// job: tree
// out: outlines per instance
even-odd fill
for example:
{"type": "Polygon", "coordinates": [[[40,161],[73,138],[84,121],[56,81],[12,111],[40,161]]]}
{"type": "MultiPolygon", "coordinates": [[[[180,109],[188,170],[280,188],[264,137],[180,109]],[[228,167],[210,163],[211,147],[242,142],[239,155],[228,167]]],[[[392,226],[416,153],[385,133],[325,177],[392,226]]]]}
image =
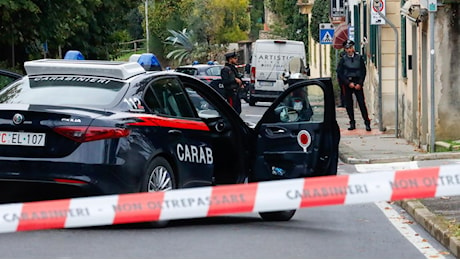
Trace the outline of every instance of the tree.
{"type": "Polygon", "coordinates": [[[165,43],[172,46],[173,50],[169,52],[166,56],[166,58],[175,60],[179,66],[184,61],[191,63],[193,59],[203,63],[210,60],[214,60],[214,56],[224,51],[223,47],[216,44],[212,45],[205,43],[200,43],[195,40],[195,35],[193,31],[187,31],[187,28],[179,32],[172,30],[168,31],[172,34],[165,41],[165,43]]]}
{"type": "MultiPolygon", "coordinates": [[[[309,45],[308,36],[308,16],[300,13],[297,4],[297,0],[267,0],[268,7],[274,14],[278,16],[278,23],[274,27],[274,33],[291,40],[303,41],[305,45],[307,58],[309,57],[308,50],[308,43],[309,45]]],[[[319,1],[314,2],[324,2],[324,0],[319,1]]]]}
{"type": "Polygon", "coordinates": [[[169,44],[175,47],[175,49],[167,54],[166,58],[171,59],[177,60],[180,65],[183,60],[190,59],[192,53],[195,48],[192,37],[192,33],[185,29],[179,32],[173,30],[169,30],[172,36],[167,37],[165,41],[166,44],[169,44]]]}
{"type": "Polygon", "coordinates": [[[14,1],[0,1],[0,7],[2,11],[0,30],[1,35],[7,35],[11,37],[0,37],[0,46],[12,51],[10,53],[0,54],[0,59],[7,59],[14,63],[18,62],[22,64],[25,60],[38,58],[43,56],[42,44],[47,42],[49,50],[48,57],[59,57],[60,50],[79,49],[87,58],[98,59],[109,59],[116,51],[118,42],[127,35],[125,26],[126,22],[125,18],[127,13],[139,4],[140,0],[82,0],[66,1],[44,0],[16,0],[14,1]]]}
{"type": "MultiPolygon", "coordinates": [[[[149,48],[163,63],[164,61],[165,55],[168,51],[167,47],[164,42],[166,38],[170,36],[169,30],[179,31],[186,27],[186,24],[184,20],[184,13],[190,13],[190,6],[193,2],[193,0],[158,1],[157,1],[149,1],[148,9],[149,20],[149,48]]],[[[139,8],[141,13],[145,15],[144,3],[139,8]]],[[[143,23],[144,32],[146,32],[145,23],[143,23]]]]}
{"type": "Polygon", "coordinates": [[[225,44],[233,42],[237,42],[243,40],[247,40],[250,27],[250,22],[248,12],[249,0],[229,0],[225,1],[217,0],[211,0],[212,4],[219,12],[213,12],[213,21],[215,22],[219,20],[223,21],[223,25],[221,25],[217,34],[217,42],[225,44]]]}
{"type": "Polygon", "coordinates": [[[315,1],[312,8],[312,17],[310,26],[310,30],[312,34],[312,38],[317,42],[320,42],[319,35],[319,24],[322,23],[328,23],[330,22],[329,17],[330,4],[328,3],[331,1],[315,1]]]}
{"type": "Polygon", "coordinates": [[[250,21],[251,25],[249,37],[252,41],[254,41],[259,38],[259,31],[263,29],[264,19],[264,1],[256,0],[251,0],[250,9],[250,21]]]}
{"type": "MultiPolygon", "coordinates": [[[[231,42],[235,42],[248,39],[248,34],[250,29],[249,8],[249,0],[230,0],[226,1],[216,0],[184,0],[176,2],[179,12],[190,14],[174,19],[176,22],[174,30],[172,26],[166,27],[169,35],[164,37],[167,46],[163,49],[168,51],[166,57],[175,59],[179,64],[184,61],[188,62],[195,60],[202,62],[215,59],[224,51],[226,45],[231,42]],[[186,44],[179,43],[186,38],[190,42],[186,44]],[[176,28],[181,24],[177,23],[179,19],[184,27],[176,28]]],[[[156,19],[168,21],[172,19],[172,13],[162,11],[163,17],[156,19]]],[[[163,22],[160,24],[167,24],[167,22],[163,22]]],[[[163,30],[158,27],[159,31],[163,30]]]]}

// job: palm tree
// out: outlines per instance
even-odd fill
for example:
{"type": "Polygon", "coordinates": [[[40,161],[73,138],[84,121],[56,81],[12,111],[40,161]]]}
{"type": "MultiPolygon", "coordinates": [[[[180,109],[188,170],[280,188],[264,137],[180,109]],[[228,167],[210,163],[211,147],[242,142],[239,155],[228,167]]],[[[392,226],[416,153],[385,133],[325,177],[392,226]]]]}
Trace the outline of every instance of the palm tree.
{"type": "Polygon", "coordinates": [[[192,38],[193,32],[189,31],[189,33],[186,28],[179,32],[168,29],[172,36],[166,37],[165,43],[174,46],[175,49],[167,54],[166,58],[171,59],[177,60],[180,65],[184,59],[190,59],[192,53],[195,48],[194,43],[193,45],[192,38]]]}
{"type": "Polygon", "coordinates": [[[213,60],[217,55],[225,51],[225,47],[217,45],[210,45],[205,42],[201,43],[197,42],[194,42],[195,36],[193,31],[189,31],[188,32],[186,28],[179,32],[167,29],[173,35],[166,38],[165,43],[173,46],[174,50],[170,51],[166,56],[166,58],[176,60],[180,65],[184,60],[189,63],[193,60],[196,60],[200,62],[204,62],[209,60],[213,60]]]}

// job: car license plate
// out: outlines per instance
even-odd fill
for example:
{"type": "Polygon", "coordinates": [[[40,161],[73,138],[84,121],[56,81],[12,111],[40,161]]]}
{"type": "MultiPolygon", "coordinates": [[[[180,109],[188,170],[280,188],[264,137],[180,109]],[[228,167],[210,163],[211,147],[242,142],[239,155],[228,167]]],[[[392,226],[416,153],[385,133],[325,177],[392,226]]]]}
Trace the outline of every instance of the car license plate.
{"type": "Polygon", "coordinates": [[[5,145],[28,146],[44,146],[45,144],[45,138],[46,134],[42,133],[19,132],[6,132],[0,131],[0,145],[5,145]]]}
{"type": "Polygon", "coordinates": [[[274,83],[273,82],[261,81],[259,83],[260,86],[269,86],[270,87],[274,85],[274,83]]]}

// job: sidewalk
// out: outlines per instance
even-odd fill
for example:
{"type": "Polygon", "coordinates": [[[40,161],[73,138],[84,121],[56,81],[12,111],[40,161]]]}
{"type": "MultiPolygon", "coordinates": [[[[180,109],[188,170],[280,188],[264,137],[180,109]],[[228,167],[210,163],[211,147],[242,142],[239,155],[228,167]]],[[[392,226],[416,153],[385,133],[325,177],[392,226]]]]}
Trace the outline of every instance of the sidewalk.
{"type": "MultiPolygon", "coordinates": [[[[339,146],[339,156],[341,161],[348,164],[363,164],[388,163],[414,161],[449,159],[460,159],[460,152],[428,153],[419,149],[402,138],[396,138],[394,133],[381,132],[375,121],[371,123],[372,131],[369,132],[365,131],[365,127],[359,109],[355,109],[356,130],[348,131],[349,121],[345,108],[336,108],[338,124],[341,130],[341,140],[339,146]]],[[[458,258],[460,257],[460,196],[446,197],[415,200],[406,200],[396,202],[404,209],[437,240],[450,250],[452,254],[458,258]],[[454,226],[458,230],[456,235],[451,232],[454,226]]]]}

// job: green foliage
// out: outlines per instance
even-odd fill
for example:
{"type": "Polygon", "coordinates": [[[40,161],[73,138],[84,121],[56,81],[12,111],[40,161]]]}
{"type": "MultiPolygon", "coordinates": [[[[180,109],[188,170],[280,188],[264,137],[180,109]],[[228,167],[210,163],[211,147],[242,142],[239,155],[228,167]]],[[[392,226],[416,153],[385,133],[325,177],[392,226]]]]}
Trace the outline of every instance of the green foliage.
{"type": "Polygon", "coordinates": [[[221,53],[225,50],[221,46],[217,45],[213,45],[205,43],[199,43],[193,40],[196,38],[193,31],[187,31],[187,28],[179,32],[173,30],[169,30],[171,36],[166,38],[165,43],[172,46],[172,50],[166,55],[166,58],[174,60],[176,64],[174,65],[181,65],[185,60],[185,63],[190,63],[194,60],[196,60],[203,63],[209,60],[214,60],[215,56],[212,55],[215,54],[221,53]]]}
{"type": "MultiPolygon", "coordinates": [[[[0,38],[0,46],[4,47],[14,45],[16,61],[21,64],[25,60],[43,57],[42,43],[47,42],[49,52],[46,57],[59,57],[60,53],[64,54],[68,49],[78,49],[89,59],[108,59],[117,49],[117,43],[125,38],[127,15],[119,15],[126,14],[138,5],[140,0],[82,0],[66,1],[44,0],[22,0],[8,1],[2,0],[0,4],[2,10],[0,32],[2,36],[9,36],[0,38]]],[[[1,60],[11,59],[11,53],[0,54],[1,60]]]]}
{"type": "Polygon", "coordinates": [[[259,31],[263,29],[264,19],[264,1],[256,0],[251,0],[251,4],[250,15],[251,26],[249,36],[249,38],[253,41],[257,40],[259,36],[259,31]]]}
{"type": "Polygon", "coordinates": [[[278,23],[275,23],[273,30],[275,34],[288,39],[292,40],[303,41],[305,45],[307,57],[309,57],[308,50],[309,50],[308,46],[309,42],[308,37],[308,28],[309,24],[308,20],[308,16],[300,13],[297,4],[297,0],[267,0],[267,3],[270,10],[279,17],[278,23]]]}
{"type": "Polygon", "coordinates": [[[157,32],[158,37],[164,39],[166,45],[164,48],[166,59],[172,59],[179,65],[184,62],[189,63],[194,60],[202,62],[215,59],[224,52],[226,44],[248,39],[248,33],[250,29],[250,21],[248,13],[249,0],[229,0],[225,1],[217,0],[183,0],[177,2],[177,7],[181,14],[185,13],[190,15],[175,17],[170,13],[162,11],[159,24],[167,24],[171,19],[176,21],[174,26],[170,26],[165,29],[168,35],[157,32]]]}
{"type": "Polygon", "coordinates": [[[314,3],[312,9],[312,17],[310,27],[310,31],[312,35],[312,37],[316,42],[320,42],[319,35],[319,24],[322,23],[330,23],[329,19],[330,1],[322,0],[318,1],[314,1],[314,3]]]}
{"type": "Polygon", "coordinates": [[[127,18],[128,23],[127,26],[127,32],[128,30],[130,36],[130,40],[133,39],[143,39],[144,37],[144,31],[142,26],[144,23],[144,19],[142,14],[140,13],[139,8],[134,8],[128,13],[127,18]]]}
{"type": "MultiPolygon", "coordinates": [[[[120,52],[120,43],[145,37],[145,0],[79,0],[67,1],[45,0],[0,0],[1,13],[0,18],[0,47],[9,50],[14,50],[14,55],[9,52],[0,52],[0,59],[21,64],[26,60],[41,58],[44,56],[42,46],[46,41],[48,48],[47,58],[61,58],[67,50],[73,49],[80,50],[87,59],[116,59],[120,52]]],[[[220,54],[227,43],[247,40],[250,31],[262,28],[263,12],[263,1],[253,0],[255,8],[249,8],[249,0],[148,0],[148,7],[149,49],[153,52],[162,60],[170,51],[174,50],[173,46],[164,43],[165,39],[171,36],[169,30],[180,31],[187,27],[194,32],[192,40],[194,48],[191,54],[195,58],[205,59],[220,54]],[[254,11],[255,18],[261,20],[253,26],[250,19],[249,11],[254,11]],[[212,55],[206,55],[206,51],[212,55]]]]}
{"type": "Polygon", "coordinates": [[[172,36],[167,37],[165,41],[166,44],[170,44],[176,48],[167,54],[166,58],[171,59],[177,60],[180,65],[184,60],[190,57],[195,47],[193,43],[192,36],[192,32],[188,32],[186,28],[180,32],[177,32],[173,30],[168,30],[172,36]]]}

